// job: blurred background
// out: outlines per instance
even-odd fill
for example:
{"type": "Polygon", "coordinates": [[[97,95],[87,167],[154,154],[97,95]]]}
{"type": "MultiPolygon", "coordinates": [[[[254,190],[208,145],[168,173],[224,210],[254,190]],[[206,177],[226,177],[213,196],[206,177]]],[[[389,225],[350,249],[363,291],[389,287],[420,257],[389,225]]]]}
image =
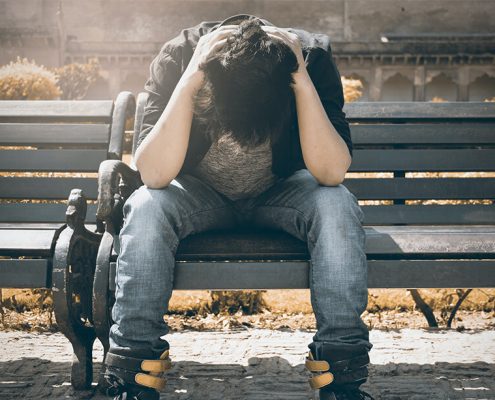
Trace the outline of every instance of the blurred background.
{"type": "Polygon", "coordinates": [[[180,33],[181,29],[206,21],[222,20],[234,14],[245,13],[263,17],[279,27],[294,27],[329,34],[332,41],[333,56],[343,77],[358,80],[359,95],[352,99],[358,101],[480,101],[495,97],[495,2],[490,0],[260,0],[203,1],[199,0],[142,0],[138,1],[118,0],[109,1],[89,0],[82,2],[74,0],[0,0],[0,64],[4,65],[24,57],[50,69],[76,63],[80,64],[97,63],[97,72],[90,66],[83,70],[88,88],[81,87],[77,95],[89,99],[112,99],[122,90],[129,90],[136,94],[141,91],[148,76],[150,62],[165,42],[180,33]]]}

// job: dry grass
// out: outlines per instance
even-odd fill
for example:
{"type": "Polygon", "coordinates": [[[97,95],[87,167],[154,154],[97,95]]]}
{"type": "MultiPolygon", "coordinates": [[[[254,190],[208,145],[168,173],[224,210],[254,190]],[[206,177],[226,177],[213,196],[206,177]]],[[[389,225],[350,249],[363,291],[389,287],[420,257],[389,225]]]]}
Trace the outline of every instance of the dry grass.
{"type": "MultiPolygon", "coordinates": [[[[251,327],[269,329],[314,330],[316,325],[310,301],[310,290],[273,290],[263,293],[265,308],[255,314],[247,315],[240,310],[231,314],[224,312],[216,315],[211,312],[211,297],[208,291],[175,291],[169,304],[169,313],[165,318],[172,330],[178,331],[186,329],[200,330],[215,329],[233,329],[251,327]]],[[[370,289],[368,307],[362,317],[370,329],[380,329],[421,328],[428,327],[425,318],[415,307],[411,297],[406,290],[392,290],[370,289]]],[[[11,303],[3,311],[1,329],[37,331],[57,331],[54,318],[51,314],[51,298],[45,299],[41,308],[38,295],[29,290],[3,289],[3,298],[11,298],[15,295],[15,306],[11,303]]],[[[493,329],[495,325],[495,289],[481,290],[476,288],[463,304],[454,321],[453,328],[460,330],[467,329],[493,329]]],[[[454,290],[438,289],[422,290],[425,299],[432,306],[439,321],[443,320],[442,310],[449,306],[447,299],[453,295],[454,290]]]]}

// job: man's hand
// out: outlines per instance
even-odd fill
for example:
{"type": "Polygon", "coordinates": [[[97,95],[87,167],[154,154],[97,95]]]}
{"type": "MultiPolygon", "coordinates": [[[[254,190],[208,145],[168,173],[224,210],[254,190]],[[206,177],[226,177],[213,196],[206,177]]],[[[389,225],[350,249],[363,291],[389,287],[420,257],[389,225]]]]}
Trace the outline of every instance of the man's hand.
{"type": "Polygon", "coordinates": [[[299,38],[296,34],[282,28],[271,26],[265,26],[267,25],[261,27],[269,36],[277,40],[280,40],[289,46],[296,56],[299,66],[298,71],[294,73],[294,78],[296,82],[301,78],[309,78],[306,67],[299,38]]]}
{"type": "Polygon", "coordinates": [[[224,25],[215,30],[208,33],[200,37],[191,59],[181,79],[182,80],[191,84],[197,91],[201,87],[204,77],[204,73],[201,69],[201,66],[207,62],[221,50],[226,43],[228,38],[238,27],[237,25],[224,25]]]}
{"type": "Polygon", "coordinates": [[[295,84],[293,85],[296,101],[300,141],[304,160],[308,169],[320,184],[328,186],[336,186],[343,181],[352,160],[346,144],[330,121],[321,102],[320,98],[305,65],[300,42],[297,35],[284,29],[270,26],[262,26],[268,35],[276,39],[281,40],[289,46],[296,55],[299,66],[298,71],[293,74],[295,84]]]}

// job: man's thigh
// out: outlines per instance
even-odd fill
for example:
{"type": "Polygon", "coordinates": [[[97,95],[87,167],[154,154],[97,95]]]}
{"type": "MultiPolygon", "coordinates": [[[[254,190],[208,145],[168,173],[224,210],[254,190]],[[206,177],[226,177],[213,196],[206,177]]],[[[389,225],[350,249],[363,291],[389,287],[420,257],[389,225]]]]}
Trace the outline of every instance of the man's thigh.
{"type": "Polygon", "coordinates": [[[236,213],[228,199],[221,195],[208,185],[192,175],[182,174],[172,181],[169,186],[159,189],[152,189],[142,186],[134,192],[127,200],[124,206],[124,220],[132,225],[146,225],[147,229],[160,229],[165,225],[172,225],[179,239],[194,233],[202,232],[206,230],[230,228],[236,224],[236,213]]]}
{"type": "Polygon", "coordinates": [[[331,219],[335,220],[355,212],[362,221],[363,214],[356,197],[342,184],[335,186],[321,186],[307,169],[301,169],[286,179],[279,182],[257,199],[253,211],[253,223],[258,226],[283,230],[303,240],[307,240],[306,234],[310,226],[317,221],[323,222],[331,219]]]}

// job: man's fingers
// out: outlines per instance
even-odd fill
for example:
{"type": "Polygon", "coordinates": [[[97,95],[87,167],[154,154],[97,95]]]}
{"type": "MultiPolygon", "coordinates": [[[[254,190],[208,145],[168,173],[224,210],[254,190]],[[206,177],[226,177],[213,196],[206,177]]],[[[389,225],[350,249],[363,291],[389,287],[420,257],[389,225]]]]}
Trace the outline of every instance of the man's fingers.
{"type": "Polygon", "coordinates": [[[227,39],[222,39],[213,44],[212,48],[211,46],[211,50],[214,54],[215,53],[221,49],[225,44],[227,41],[227,39]]]}

